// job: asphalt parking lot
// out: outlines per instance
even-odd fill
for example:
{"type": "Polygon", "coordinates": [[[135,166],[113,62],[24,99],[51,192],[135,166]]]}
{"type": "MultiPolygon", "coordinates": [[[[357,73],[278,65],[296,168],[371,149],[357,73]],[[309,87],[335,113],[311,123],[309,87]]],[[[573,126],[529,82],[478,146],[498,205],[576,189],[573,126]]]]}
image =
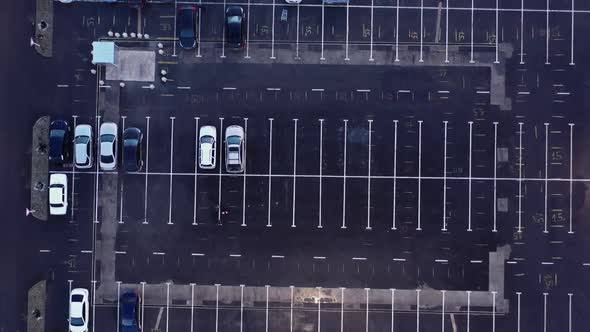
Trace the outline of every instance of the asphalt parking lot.
{"type": "MultiPolygon", "coordinates": [[[[404,309],[374,300],[379,289],[429,289],[451,292],[492,291],[492,251],[509,244],[509,258],[502,266],[505,277],[503,296],[510,301],[509,315],[490,315],[490,301],[483,308],[460,307],[452,320],[464,330],[496,327],[521,327],[528,331],[567,326],[574,305],[574,326],[581,326],[586,318],[575,311],[585,302],[577,296],[587,291],[582,281],[588,274],[588,253],[574,248],[585,234],[583,193],[586,180],[584,146],[586,120],[584,109],[585,78],[584,41],[576,36],[586,30],[584,19],[571,21],[570,1],[551,1],[551,12],[540,2],[507,3],[491,1],[451,1],[451,10],[432,1],[398,1],[362,1],[352,1],[349,6],[332,7],[309,1],[299,6],[269,1],[240,3],[245,7],[249,24],[248,47],[237,52],[225,50],[222,20],[227,3],[203,2],[198,49],[186,52],[173,43],[175,9],[172,3],[153,3],[141,12],[124,4],[113,6],[82,4],[55,7],[59,17],[70,16],[55,24],[65,35],[55,42],[63,47],[75,39],[75,52],[58,55],[58,60],[71,66],[56,76],[54,117],[92,125],[96,132],[101,122],[114,121],[122,128],[137,127],[144,133],[144,167],[139,173],[80,171],[68,165],[50,172],[65,172],[71,184],[69,222],[40,244],[40,265],[62,258],[52,240],[63,232],[72,242],[64,274],[78,286],[99,288],[95,331],[116,327],[116,301],[109,299],[116,281],[136,286],[146,282],[145,328],[228,330],[292,329],[297,330],[388,330],[394,316],[397,329],[441,328],[440,308],[420,314],[417,304],[404,309]],[[89,74],[88,42],[109,32],[135,32],[150,33],[150,41],[128,44],[155,50],[163,42],[163,55],[157,55],[157,70],[166,69],[169,83],[155,82],[154,88],[138,82],[96,84],[105,76],[89,74]],[[196,130],[203,125],[216,125],[220,136],[230,124],[246,128],[246,165],[244,174],[226,174],[222,157],[211,171],[196,168],[196,130]],[[280,294],[291,286],[300,291],[309,286],[367,292],[366,304],[342,309],[345,295],[327,300],[290,301],[280,294]],[[223,300],[203,297],[201,302],[149,300],[149,293],[165,294],[166,281],[179,285],[197,284],[198,293],[221,289],[223,300]],[[240,302],[222,294],[240,285],[261,291],[249,297],[242,315],[240,302]],[[282,9],[289,9],[288,23],[279,22],[282,9]],[[79,241],[80,234],[92,235],[91,241],[79,241]],[[438,12],[442,29],[436,33],[438,12]]],[[[581,18],[585,4],[575,4],[581,18]]],[[[451,318],[442,325],[452,329],[451,318]]]]}

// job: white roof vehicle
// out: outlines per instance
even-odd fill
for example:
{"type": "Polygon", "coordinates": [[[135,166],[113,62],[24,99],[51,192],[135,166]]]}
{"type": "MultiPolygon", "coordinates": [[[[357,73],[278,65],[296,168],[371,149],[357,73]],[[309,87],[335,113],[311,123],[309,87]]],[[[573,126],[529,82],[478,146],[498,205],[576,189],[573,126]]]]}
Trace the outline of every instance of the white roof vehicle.
{"type": "Polygon", "coordinates": [[[226,171],[229,173],[239,173],[243,172],[244,168],[244,131],[242,127],[235,125],[227,127],[225,135],[226,151],[226,171]]]}
{"type": "Polygon", "coordinates": [[[69,323],[69,332],[84,332],[88,331],[89,293],[87,289],[80,288],[76,288],[71,291],[70,297],[70,301],[69,308],[70,306],[69,323]]]}
{"type": "Polygon", "coordinates": [[[212,126],[202,126],[199,131],[199,139],[198,143],[199,149],[199,167],[205,169],[214,169],[216,165],[216,139],[217,135],[216,128],[212,126]]]}
{"type": "Polygon", "coordinates": [[[50,174],[49,197],[49,209],[51,215],[65,215],[67,211],[68,204],[67,199],[68,188],[67,187],[67,178],[65,174],[50,174]]]}
{"type": "Polygon", "coordinates": [[[116,123],[110,122],[104,122],[100,127],[100,165],[101,169],[106,170],[115,170],[117,167],[117,156],[118,134],[118,128],[116,123]]]}
{"type": "Polygon", "coordinates": [[[86,124],[82,124],[75,127],[75,136],[74,140],[75,146],[74,161],[77,168],[83,169],[92,168],[92,127],[86,124]]]}

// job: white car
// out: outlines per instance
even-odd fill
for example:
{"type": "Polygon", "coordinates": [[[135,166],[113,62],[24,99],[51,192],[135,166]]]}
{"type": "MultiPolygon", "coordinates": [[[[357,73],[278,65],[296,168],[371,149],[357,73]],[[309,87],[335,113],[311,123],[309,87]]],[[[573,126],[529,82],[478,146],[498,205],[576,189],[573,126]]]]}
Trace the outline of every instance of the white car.
{"type": "Polygon", "coordinates": [[[76,288],[71,291],[69,308],[70,312],[69,317],[69,332],[84,332],[88,331],[89,298],[89,293],[87,289],[80,288],[76,288]]]}
{"type": "Polygon", "coordinates": [[[199,167],[205,169],[214,169],[216,166],[216,142],[217,132],[215,127],[211,126],[202,126],[199,131],[199,139],[198,143],[199,149],[199,167]]]}
{"type": "Polygon", "coordinates": [[[118,135],[118,128],[116,123],[110,122],[106,122],[100,125],[100,168],[103,170],[115,170],[117,167],[117,157],[118,135]]]}
{"type": "Polygon", "coordinates": [[[244,131],[242,127],[235,125],[227,127],[225,135],[226,153],[225,166],[226,164],[226,171],[229,173],[239,173],[243,172],[244,168],[244,131]]]}
{"type": "Polygon", "coordinates": [[[76,167],[82,169],[87,169],[92,167],[92,127],[86,124],[82,124],[75,127],[75,136],[74,141],[75,145],[74,158],[74,162],[76,167]]]}
{"type": "Polygon", "coordinates": [[[65,215],[67,211],[68,204],[67,199],[68,188],[67,183],[67,178],[65,174],[50,174],[49,197],[49,209],[51,215],[65,215]]]}

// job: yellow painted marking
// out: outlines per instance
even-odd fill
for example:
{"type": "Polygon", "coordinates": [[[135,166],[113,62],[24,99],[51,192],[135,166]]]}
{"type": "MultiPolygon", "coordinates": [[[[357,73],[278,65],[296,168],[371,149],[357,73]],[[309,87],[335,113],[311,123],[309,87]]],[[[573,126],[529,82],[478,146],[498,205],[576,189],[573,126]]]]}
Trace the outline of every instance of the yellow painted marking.
{"type": "Polygon", "coordinates": [[[178,62],[172,61],[158,61],[158,64],[164,64],[173,65],[178,64],[178,62]]]}

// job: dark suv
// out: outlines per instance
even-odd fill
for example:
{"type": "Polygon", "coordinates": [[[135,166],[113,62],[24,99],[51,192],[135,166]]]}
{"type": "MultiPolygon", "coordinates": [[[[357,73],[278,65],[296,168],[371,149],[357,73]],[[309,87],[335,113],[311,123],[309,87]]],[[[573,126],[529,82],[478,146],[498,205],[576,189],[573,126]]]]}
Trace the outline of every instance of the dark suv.
{"type": "Polygon", "coordinates": [[[245,22],[244,11],[242,7],[238,6],[229,6],[226,11],[226,27],[227,41],[228,45],[235,48],[241,48],[244,44],[244,40],[245,22]]]}
{"type": "Polygon", "coordinates": [[[136,172],[140,171],[143,165],[142,154],[142,145],[143,135],[138,128],[131,127],[125,129],[123,135],[123,161],[124,167],[127,172],[136,172]]]}
{"type": "Polygon", "coordinates": [[[66,162],[70,155],[70,130],[67,122],[62,120],[56,120],[50,123],[49,142],[49,161],[54,164],[60,165],[66,162]]]}

